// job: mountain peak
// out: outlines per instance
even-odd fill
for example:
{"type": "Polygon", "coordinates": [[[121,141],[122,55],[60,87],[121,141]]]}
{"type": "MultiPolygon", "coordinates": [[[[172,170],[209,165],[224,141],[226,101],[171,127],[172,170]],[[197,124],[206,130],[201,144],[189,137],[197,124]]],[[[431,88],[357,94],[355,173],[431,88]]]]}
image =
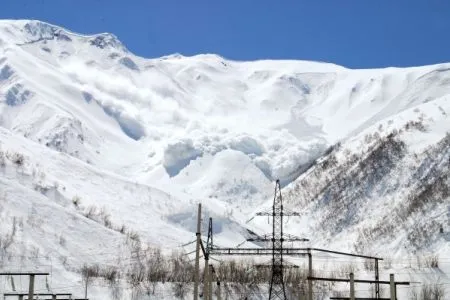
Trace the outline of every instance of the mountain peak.
{"type": "Polygon", "coordinates": [[[100,33],[89,37],[89,43],[92,45],[102,49],[111,47],[112,48],[126,52],[129,52],[126,48],[114,34],[108,33],[100,33]]]}
{"type": "Polygon", "coordinates": [[[36,42],[44,40],[51,40],[55,39],[57,40],[72,41],[74,38],[84,40],[91,45],[102,49],[109,48],[126,52],[129,52],[126,48],[114,34],[108,33],[102,33],[89,35],[72,32],[62,27],[38,20],[0,20],[0,34],[4,33],[13,43],[20,44],[36,42]]]}

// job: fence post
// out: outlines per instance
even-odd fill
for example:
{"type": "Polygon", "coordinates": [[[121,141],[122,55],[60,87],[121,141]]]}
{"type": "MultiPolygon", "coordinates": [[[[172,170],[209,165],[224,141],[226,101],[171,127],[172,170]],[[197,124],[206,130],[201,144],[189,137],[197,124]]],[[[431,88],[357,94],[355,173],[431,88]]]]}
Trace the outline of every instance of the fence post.
{"type": "MultiPolygon", "coordinates": [[[[308,250],[308,276],[311,277],[313,276],[312,265],[312,255],[310,250],[308,250]]],[[[308,300],[313,300],[313,296],[312,295],[313,293],[312,288],[313,290],[313,285],[312,280],[308,280],[308,300]]]]}
{"type": "Polygon", "coordinates": [[[35,276],[34,274],[30,274],[29,277],[29,290],[28,299],[34,299],[34,286],[35,276]]]}
{"type": "Polygon", "coordinates": [[[396,300],[396,288],[394,278],[394,274],[390,274],[390,299],[392,300],[396,300]]]}
{"type": "Polygon", "coordinates": [[[350,273],[350,300],[355,300],[355,296],[354,279],[354,274],[352,273],[350,273]]]}

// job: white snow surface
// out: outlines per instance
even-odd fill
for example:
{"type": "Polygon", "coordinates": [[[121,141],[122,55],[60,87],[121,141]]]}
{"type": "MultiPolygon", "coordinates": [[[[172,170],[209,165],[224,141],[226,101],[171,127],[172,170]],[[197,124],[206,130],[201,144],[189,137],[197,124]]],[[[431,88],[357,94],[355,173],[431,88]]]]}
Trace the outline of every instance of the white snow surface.
{"type": "MultiPolygon", "coordinates": [[[[33,267],[48,265],[50,257],[55,289],[81,289],[80,278],[72,270],[89,261],[110,263],[123,251],[125,236],[83,216],[90,209],[103,210],[114,227],[126,226],[136,232],[150,245],[173,249],[194,239],[197,204],[203,203],[205,225],[209,216],[215,218],[217,244],[233,247],[245,240],[247,229],[260,233],[272,230],[265,218],[248,221],[255,213],[271,205],[275,178],[279,179],[289,192],[301,178],[308,176],[307,169],[339,141],[347,151],[364,151],[364,135],[379,131],[380,125],[388,132],[422,116],[428,126],[426,132],[405,132],[402,136],[410,152],[421,153],[427,146],[436,144],[450,129],[450,63],[421,67],[354,70],[327,63],[304,61],[261,60],[249,62],[233,61],[211,54],[186,57],[178,54],[149,59],[135,56],[112,34],[81,35],[44,22],[24,20],[1,20],[0,25],[0,151],[9,157],[0,169],[0,216],[4,224],[22,223],[14,248],[18,255],[35,256],[37,263],[33,267]],[[24,155],[24,162],[19,166],[13,162],[14,154],[24,155]]],[[[324,212],[313,204],[298,208],[293,200],[286,202],[290,209],[302,211],[302,218],[289,219],[285,229],[290,233],[309,237],[312,244],[344,251],[353,251],[359,230],[386,217],[395,200],[407,187],[383,196],[379,206],[368,203],[359,216],[362,221],[333,236],[317,225],[324,212]]],[[[449,281],[450,262],[449,231],[450,200],[446,201],[422,214],[436,217],[444,226],[448,237],[434,240],[425,250],[441,255],[444,280],[449,281]]],[[[416,250],[405,247],[400,235],[395,243],[374,242],[366,245],[371,254],[401,256],[416,250]]],[[[100,288],[90,299],[106,299],[100,288]]]]}

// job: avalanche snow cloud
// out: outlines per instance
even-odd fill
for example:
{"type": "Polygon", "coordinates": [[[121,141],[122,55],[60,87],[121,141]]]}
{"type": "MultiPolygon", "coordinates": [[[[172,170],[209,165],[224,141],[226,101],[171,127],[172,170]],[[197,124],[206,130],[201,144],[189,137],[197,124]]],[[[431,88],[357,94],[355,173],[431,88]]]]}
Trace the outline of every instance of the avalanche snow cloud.
{"type": "Polygon", "coordinates": [[[265,221],[246,222],[263,206],[270,205],[274,179],[280,179],[287,193],[286,205],[302,213],[302,217],[285,225],[288,231],[313,238],[311,243],[351,250],[389,249],[394,253],[424,249],[448,254],[449,182],[447,133],[450,129],[450,63],[402,69],[397,68],[352,70],[334,64],[304,61],[265,60],[248,62],[232,61],[210,54],[187,57],[177,54],[151,59],[135,56],[112,34],[82,35],[40,21],[0,20],[0,198],[4,200],[1,217],[5,225],[20,217],[25,221],[16,247],[22,254],[37,249],[42,253],[55,250],[80,264],[85,256],[105,247],[118,250],[124,232],[136,232],[148,243],[172,246],[192,240],[197,202],[202,201],[207,214],[219,219],[218,241],[228,245],[239,244],[245,237],[247,227],[255,232],[262,232],[269,228],[265,221]],[[399,229],[399,235],[379,238],[380,232],[390,232],[395,224],[404,222],[418,226],[429,235],[416,237],[410,227],[399,229]],[[80,250],[81,236],[89,237],[89,248],[80,250]],[[75,239],[60,244],[60,235],[73,234],[75,239]],[[430,186],[426,198],[421,187],[425,179],[430,186]],[[435,223],[429,226],[420,220],[432,217],[435,223]],[[69,218],[70,224],[62,225],[69,218]]]}

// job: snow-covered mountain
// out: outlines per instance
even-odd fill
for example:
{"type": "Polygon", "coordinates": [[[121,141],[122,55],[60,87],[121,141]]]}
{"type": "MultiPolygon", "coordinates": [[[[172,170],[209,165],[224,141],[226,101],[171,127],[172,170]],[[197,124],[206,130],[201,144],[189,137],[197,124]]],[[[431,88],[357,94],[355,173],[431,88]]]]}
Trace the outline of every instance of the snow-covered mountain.
{"type": "Polygon", "coordinates": [[[66,280],[77,277],[71,272],[87,262],[111,263],[126,252],[127,240],[138,235],[147,244],[173,249],[194,239],[196,204],[202,201],[206,216],[214,216],[218,244],[234,246],[245,240],[246,229],[261,233],[271,228],[266,219],[251,219],[254,213],[270,205],[275,179],[279,178],[284,186],[285,205],[300,212],[303,216],[287,221],[288,232],[310,238],[312,244],[343,250],[398,257],[420,253],[428,255],[436,253],[443,258],[444,277],[448,282],[450,251],[450,63],[421,67],[356,70],[321,62],[267,60],[248,62],[231,61],[212,54],[187,57],[178,54],[154,59],[135,56],[112,34],[82,35],[43,22],[6,20],[0,22],[0,208],[3,267],[46,265],[52,259],[52,272],[66,280]],[[19,257],[31,257],[29,261],[16,262],[19,257]]]}

